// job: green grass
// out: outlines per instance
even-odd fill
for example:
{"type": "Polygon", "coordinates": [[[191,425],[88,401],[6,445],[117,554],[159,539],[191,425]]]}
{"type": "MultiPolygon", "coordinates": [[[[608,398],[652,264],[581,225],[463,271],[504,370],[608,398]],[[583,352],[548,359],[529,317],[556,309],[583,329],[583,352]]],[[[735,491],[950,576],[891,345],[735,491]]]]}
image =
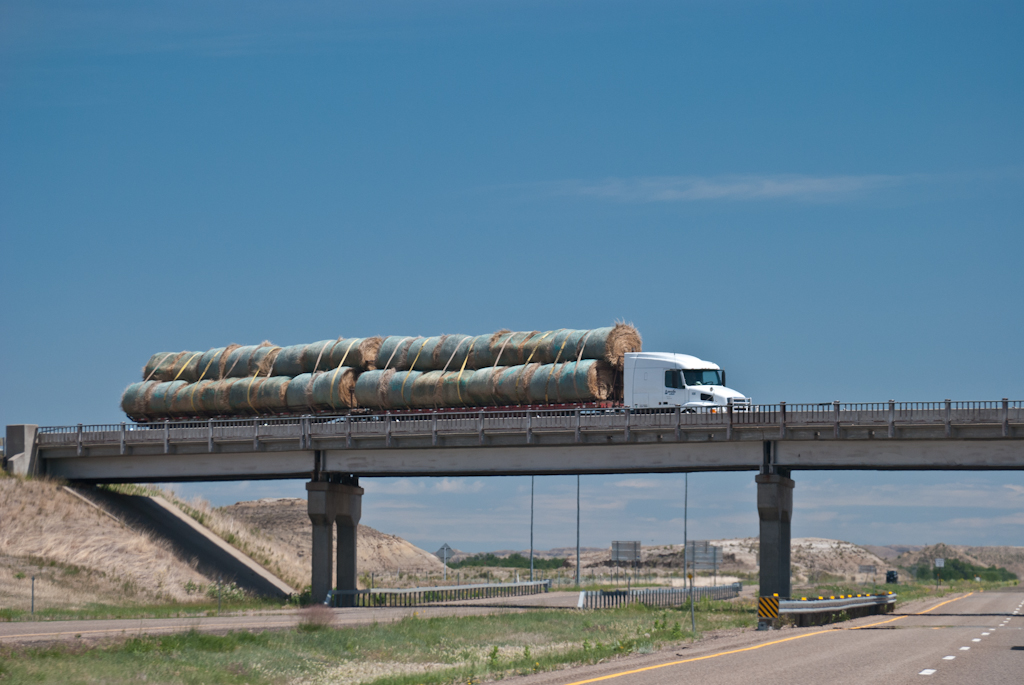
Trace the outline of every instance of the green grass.
{"type": "MultiPolygon", "coordinates": [[[[135,635],[121,643],[96,647],[73,643],[43,648],[0,646],[0,683],[132,683],[142,681],[164,683],[246,683],[275,685],[294,681],[327,682],[354,680],[381,685],[440,685],[472,683],[605,660],[632,653],[644,653],[691,640],[710,630],[741,627],[752,628],[757,620],[752,600],[720,601],[700,600],[696,605],[697,632],[689,631],[689,608],[653,609],[637,606],[595,611],[551,610],[456,618],[408,618],[397,622],[339,629],[322,623],[310,612],[300,629],[262,633],[234,632],[222,637],[193,632],[159,636],[135,635]],[[369,670],[353,675],[355,666],[369,670]]],[[[937,589],[932,585],[908,584],[897,586],[901,602],[1001,585],[966,583],[937,589]]],[[[893,588],[849,584],[814,587],[819,594],[853,594],[893,588]]]]}
{"type": "MultiPolygon", "coordinates": [[[[217,600],[213,599],[200,602],[127,605],[116,605],[101,603],[91,603],[79,608],[42,608],[37,610],[34,615],[27,610],[7,608],[0,609],[0,622],[108,619],[199,617],[215,615],[218,607],[217,600]]],[[[225,614],[238,611],[280,609],[283,605],[282,600],[256,599],[245,599],[238,601],[222,601],[220,613],[225,614]]]]}
{"type": "MultiPolygon", "coordinates": [[[[636,606],[612,610],[592,611],[541,610],[503,615],[427,619],[411,618],[393,623],[338,629],[332,627],[251,634],[240,632],[217,637],[193,632],[169,636],[136,636],[120,644],[91,648],[73,644],[46,648],[0,648],[1,683],[137,683],[144,677],[150,683],[281,683],[303,678],[330,682],[339,678],[331,672],[358,664],[378,664],[375,683],[382,685],[419,685],[477,681],[552,669],[567,664],[584,664],[635,652],[651,652],[666,644],[681,643],[696,636],[689,631],[689,609],[657,610],[636,606]]],[[[699,633],[718,628],[750,626],[755,622],[753,603],[702,602],[695,607],[699,633]]]]}

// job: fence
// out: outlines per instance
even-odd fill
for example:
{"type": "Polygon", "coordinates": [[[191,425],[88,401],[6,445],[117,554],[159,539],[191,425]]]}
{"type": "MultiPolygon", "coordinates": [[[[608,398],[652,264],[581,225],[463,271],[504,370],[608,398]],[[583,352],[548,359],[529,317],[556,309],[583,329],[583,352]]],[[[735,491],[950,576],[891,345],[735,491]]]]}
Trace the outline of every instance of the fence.
{"type": "Polygon", "coordinates": [[[42,447],[77,447],[79,452],[93,445],[121,444],[123,454],[125,446],[163,443],[166,453],[171,442],[208,442],[211,452],[216,442],[252,442],[255,451],[262,441],[297,440],[300,449],[312,449],[312,440],[343,440],[348,447],[356,446],[356,441],[377,438],[390,447],[392,439],[429,435],[435,445],[439,436],[475,435],[483,445],[488,434],[523,434],[528,445],[540,434],[574,434],[578,443],[583,435],[591,433],[621,432],[628,440],[631,432],[675,431],[677,439],[686,429],[727,429],[727,439],[733,439],[733,429],[778,427],[780,439],[787,438],[787,429],[802,427],[831,428],[838,439],[842,429],[854,426],[880,428],[894,437],[897,426],[944,426],[949,435],[954,425],[984,424],[1001,425],[1003,437],[1011,437],[1011,424],[1024,424],[1024,402],[1003,400],[970,402],[932,402],[842,403],[757,405],[741,408],[702,408],[692,411],[679,408],[624,409],[620,408],[441,410],[430,412],[367,414],[355,413],[345,416],[263,417],[154,422],[147,424],[114,424],[40,427],[38,441],[42,447]]]}
{"type": "Polygon", "coordinates": [[[414,606],[425,604],[476,599],[522,596],[549,592],[551,585],[551,580],[507,583],[477,584],[399,589],[378,588],[363,590],[331,590],[324,604],[331,606],[366,607],[383,607],[414,606]]]}
{"type": "MultiPolygon", "coordinates": [[[[613,591],[581,591],[577,605],[578,609],[596,609],[620,607],[632,603],[638,603],[654,607],[663,607],[678,606],[689,601],[691,588],[645,588],[613,591]]],[[[693,596],[695,600],[705,599],[722,600],[738,597],[742,588],[742,583],[712,587],[701,587],[693,588],[693,596]]]]}
{"type": "Polygon", "coordinates": [[[781,614],[792,614],[797,616],[797,624],[802,627],[830,623],[841,617],[845,619],[890,612],[894,609],[898,596],[893,592],[872,595],[868,594],[846,595],[813,598],[781,599],[776,596],[759,598],[758,611],[759,629],[764,629],[778,619],[781,614]]]}

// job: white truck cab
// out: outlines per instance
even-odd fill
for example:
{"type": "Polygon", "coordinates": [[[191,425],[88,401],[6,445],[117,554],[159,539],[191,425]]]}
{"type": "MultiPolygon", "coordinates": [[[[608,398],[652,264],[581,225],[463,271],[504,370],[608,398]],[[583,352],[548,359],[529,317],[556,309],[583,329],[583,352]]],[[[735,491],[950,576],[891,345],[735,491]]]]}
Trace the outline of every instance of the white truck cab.
{"type": "Polygon", "coordinates": [[[661,408],[678,406],[689,409],[726,406],[732,404],[735,408],[747,409],[752,402],[749,398],[726,386],[725,372],[716,364],[686,354],[647,352],[625,353],[624,372],[624,402],[626,406],[638,408],[661,408]]]}

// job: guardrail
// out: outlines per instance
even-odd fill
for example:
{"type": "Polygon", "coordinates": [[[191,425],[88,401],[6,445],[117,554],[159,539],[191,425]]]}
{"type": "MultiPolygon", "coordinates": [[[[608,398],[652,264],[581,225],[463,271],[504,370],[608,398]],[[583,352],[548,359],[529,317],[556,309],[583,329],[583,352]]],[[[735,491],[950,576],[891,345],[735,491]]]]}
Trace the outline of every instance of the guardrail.
{"type": "MultiPolygon", "coordinates": [[[[580,591],[577,609],[592,609],[613,608],[632,603],[637,603],[653,607],[663,607],[678,606],[690,601],[690,588],[644,588],[612,591],[580,591]]],[[[693,589],[694,600],[704,599],[723,600],[738,597],[742,588],[741,582],[728,585],[709,587],[698,587],[693,589]]]]}
{"type": "Polygon", "coordinates": [[[768,629],[781,615],[790,614],[797,616],[797,625],[801,627],[831,623],[838,619],[844,620],[869,615],[892,612],[898,598],[897,594],[889,592],[871,595],[867,594],[810,597],[802,597],[798,599],[781,599],[775,596],[759,598],[758,607],[759,630],[768,629]]]}
{"type": "Polygon", "coordinates": [[[521,596],[550,592],[551,580],[506,583],[476,584],[398,589],[380,588],[361,590],[333,590],[329,591],[325,604],[329,606],[342,607],[378,607],[411,606],[434,603],[490,598],[521,596]]]}
{"type": "Polygon", "coordinates": [[[333,448],[414,446],[407,439],[416,437],[415,446],[438,445],[439,438],[469,438],[473,443],[486,444],[492,435],[533,443],[547,435],[569,435],[569,442],[585,442],[589,433],[603,439],[613,433],[628,442],[632,433],[674,433],[677,440],[694,431],[721,430],[725,439],[738,439],[745,430],[756,429],[756,439],[843,437],[845,429],[862,428],[893,438],[900,427],[931,427],[951,438],[955,426],[991,425],[994,436],[1013,437],[1024,422],[1024,402],[1005,399],[998,401],[843,403],[753,405],[748,408],[701,408],[690,412],[681,408],[641,408],[479,409],[292,417],[262,417],[90,425],[39,427],[38,444],[45,448],[76,448],[79,455],[92,446],[119,445],[121,454],[129,446],[162,445],[166,453],[172,443],[205,442],[212,452],[216,444],[252,442],[254,452],[264,443],[296,442],[299,450],[310,450],[328,444],[333,448]]]}

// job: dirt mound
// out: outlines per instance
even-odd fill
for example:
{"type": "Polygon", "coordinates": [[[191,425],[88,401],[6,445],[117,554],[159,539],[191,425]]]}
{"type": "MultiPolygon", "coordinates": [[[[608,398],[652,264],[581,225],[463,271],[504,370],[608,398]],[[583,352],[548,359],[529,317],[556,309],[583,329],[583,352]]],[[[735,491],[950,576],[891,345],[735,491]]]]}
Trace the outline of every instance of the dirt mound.
{"type": "Polygon", "coordinates": [[[891,561],[908,552],[915,552],[921,550],[923,546],[905,545],[890,545],[886,546],[864,545],[863,548],[883,559],[891,561]]]}
{"type": "Polygon", "coordinates": [[[133,530],[77,497],[56,482],[0,476],[0,607],[28,608],[32,575],[36,577],[37,608],[58,605],[63,608],[74,608],[92,602],[125,603],[196,599],[185,590],[186,585],[204,585],[210,582],[177,556],[160,540],[133,530]]]}
{"type": "MultiPolygon", "coordinates": [[[[303,560],[308,574],[310,565],[312,527],[307,512],[307,500],[296,498],[271,498],[244,502],[220,508],[219,511],[275,541],[278,547],[290,549],[295,556],[303,560]]],[[[442,562],[429,553],[396,536],[383,533],[367,526],[359,525],[357,533],[357,566],[359,574],[407,572],[416,573],[439,572],[442,568],[442,562]]]]}
{"type": "Polygon", "coordinates": [[[996,566],[1005,568],[1020,578],[1024,578],[1024,547],[1008,546],[974,547],[970,546],[948,545],[941,543],[909,551],[899,556],[894,562],[904,568],[909,569],[923,565],[931,567],[934,558],[957,559],[982,567],[996,566]]]}

